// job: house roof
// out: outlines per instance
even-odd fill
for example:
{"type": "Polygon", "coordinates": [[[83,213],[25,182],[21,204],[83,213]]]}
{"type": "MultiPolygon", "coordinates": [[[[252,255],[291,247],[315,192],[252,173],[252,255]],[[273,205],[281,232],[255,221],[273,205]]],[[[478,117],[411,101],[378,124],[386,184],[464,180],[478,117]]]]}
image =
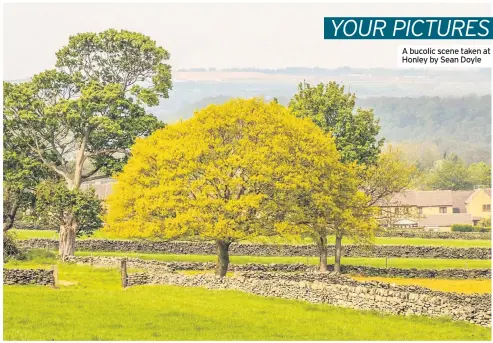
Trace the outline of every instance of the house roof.
{"type": "Polygon", "coordinates": [[[482,189],[480,188],[472,192],[468,198],[465,201],[466,204],[470,202],[479,192],[484,191],[487,195],[491,197],[491,188],[482,189]]]}
{"type": "Polygon", "coordinates": [[[416,206],[420,207],[439,206],[453,206],[453,200],[452,191],[448,190],[430,191],[416,191],[408,190],[397,194],[393,196],[388,205],[393,206],[416,206]]]}
{"type": "Polygon", "coordinates": [[[472,200],[473,197],[479,192],[483,191],[491,197],[491,188],[487,189],[481,189],[465,191],[438,190],[430,191],[423,191],[407,190],[396,194],[387,202],[381,202],[381,206],[415,206],[420,207],[453,206],[453,208],[458,208],[460,213],[465,213],[466,211],[465,205],[472,200]]]}
{"type": "Polygon", "coordinates": [[[449,227],[454,224],[473,224],[473,215],[466,213],[456,213],[454,214],[438,214],[428,215],[418,220],[418,226],[423,227],[449,227]]]}
{"type": "Polygon", "coordinates": [[[466,201],[469,197],[474,191],[469,190],[469,191],[452,191],[453,208],[458,208],[460,213],[466,213],[466,201]]]}
{"type": "Polygon", "coordinates": [[[97,196],[101,199],[106,199],[112,192],[112,188],[116,180],[109,178],[104,178],[106,179],[101,179],[82,183],[81,185],[81,189],[86,189],[90,187],[94,188],[97,196]]]}

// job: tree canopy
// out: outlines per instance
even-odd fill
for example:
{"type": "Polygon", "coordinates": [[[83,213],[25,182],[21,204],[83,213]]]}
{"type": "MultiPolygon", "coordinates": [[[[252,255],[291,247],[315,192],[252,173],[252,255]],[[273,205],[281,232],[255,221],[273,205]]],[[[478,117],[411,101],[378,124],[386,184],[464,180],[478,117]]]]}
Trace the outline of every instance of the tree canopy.
{"type": "MultiPolygon", "coordinates": [[[[148,135],[163,124],[152,115],[147,113],[144,106],[156,106],[161,98],[166,98],[171,87],[170,66],[165,63],[169,58],[169,53],[144,34],[110,29],[100,33],[82,33],[70,37],[68,45],[57,52],[56,69],[46,71],[34,76],[31,81],[18,84],[4,83],[4,124],[7,129],[6,134],[10,135],[27,147],[35,158],[62,178],[70,190],[79,188],[82,182],[106,176],[120,170],[127,160],[129,148],[136,138],[148,135]]],[[[70,232],[60,244],[62,254],[72,255],[74,250],[76,223],[68,222],[59,228],[70,232]]]]}
{"type": "Polygon", "coordinates": [[[302,118],[309,118],[323,130],[334,137],[337,148],[340,153],[342,162],[351,162],[355,161],[360,164],[375,164],[384,139],[376,139],[380,129],[379,122],[374,117],[373,110],[359,108],[355,110],[355,95],[351,93],[346,93],[344,86],[333,81],[326,84],[321,83],[314,87],[305,82],[299,84],[298,91],[289,102],[289,107],[296,116],[302,118]]]}
{"type": "MultiPolygon", "coordinates": [[[[308,195],[314,184],[327,176],[326,182],[331,184],[340,179],[343,168],[338,161],[338,154],[332,139],[326,135],[309,120],[302,120],[290,115],[286,108],[274,102],[267,104],[258,99],[245,100],[237,99],[218,106],[211,105],[195,114],[192,118],[157,131],[148,138],[138,139],[132,150],[132,157],[117,178],[113,193],[108,200],[107,230],[124,237],[155,237],[171,239],[183,236],[195,236],[216,241],[219,252],[218,275],[224,275],[229,261],[228,248],[231,243],[254,236],[272,234],[275,224],[291,222],[290,209],[282,206],[296,191],[308,195]]],[[[320,189],[314,200],[319,207],[332,206],[335,194],[331,187],[320,189]]]]}
{"type": "Polygon", "coordinates": [[[34,208],[35,200],[35,190],[38,184],[43,180],[55,177],[46,167],[30,154],[29,150],[13,137],[6,134],[3,138],[3,230],[4,232],[12,228],[16,219],[20,213],[34,208]]]}

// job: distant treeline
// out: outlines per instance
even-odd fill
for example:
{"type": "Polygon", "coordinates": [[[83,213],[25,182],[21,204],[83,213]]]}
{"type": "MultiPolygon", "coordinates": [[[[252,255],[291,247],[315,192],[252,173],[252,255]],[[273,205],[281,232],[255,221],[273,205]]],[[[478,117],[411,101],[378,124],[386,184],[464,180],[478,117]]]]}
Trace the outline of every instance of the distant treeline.
{"type": "Polygon", "coordinates": [[[428,153],[444,156],[448,154],[455,153],[467,163],[482,161],[490,162],[491,158],[491,95],[481,96],[471,95],[461,97],[419,97],[415,98],[387,97],[374,97],[363,99],[358,99],[358,105],[364,108],[373,108],[375,114],[380,120],[381,128],[381,136],[386,138],[386,142],[403,142],[413,145],[422,145],[413,149],[422,150],[423,154],[428,153]]]}

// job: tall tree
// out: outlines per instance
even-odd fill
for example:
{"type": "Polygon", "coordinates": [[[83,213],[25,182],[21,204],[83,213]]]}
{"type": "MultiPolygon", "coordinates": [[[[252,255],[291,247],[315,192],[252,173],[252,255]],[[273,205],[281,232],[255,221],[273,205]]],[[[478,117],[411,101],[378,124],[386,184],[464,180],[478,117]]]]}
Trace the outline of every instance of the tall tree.
{"type": "MultiPolygon", "coordinates": [[[[105,229],[117,235],[128,237],[154,237],[171,239],[182,236],[196,236],[215,241],[218,249],[217,275],[225,276],[229,263],[229,248],[231,243],[254,236],[272,234],[275,223],[280,224],[287,219],[284,198],[292,198],[293,191],[309,195],[313,182],[319,182],[322,176],[331,177],[331,171],[342,169],[333,141],[310,121],[298,119],[290,115],[286,108],[274,102],[267,104],[258,99],[246,100],[236,99],[221,105],[211,105],[198,112],[189,120],[168,126],[145,139],[139,139],[132,149],[132,156],[122,173],[118,175],[113,194],[108,198],[108,212],[105,229]]],[[[331,206],[331,188],[327,187],[317,200],[321,206],[331,206]]]]}
{"type": "MultiPolygon", "coordinates": [[[[160,98],[167,98],[171,83],[170,66],[164,62],[169,59],[169,53],[144,34],[110,29],[100,33],[84,33],[69,37],[69,44],[57,52],[57,69],[46,71],[36,76],[29,82],[18,84],[4,83],[4,120],[9,134],[22,141],[39,161],[59,175],[66,183],[68,190],[78,189],[82,182],[106,176],[120,170],[127,160],[128,152],[136,137],[146,136],[163,125],[155,117],[145,112],[145,106],[157,106],[160,98]],[[92,166],[92,170],[85,170],[88,163],[92,166]]],[[[73,255],[78,224],[73,215],[65,215],[66,220],[60,227],[60,252],[62,256],[73,255]]]]}
{"type": "MultiPolygon", "coordinates": [[[[376,138],[380,130],[379,122],[374,117],[373,110],[359,108],[355,110],[356,95],[345,91],[345,87],[334,82],[326,84],[320,83],[313,88],[307,81],[299,84],[298,91],[290,101],[289,108],[295,116],[302,118],[309,118],[323,130],[334,138],[342,162],[348,164],[355,163],[365,168],[377,162],[384,140],[376,138]]],[[[333,212],[333,218],[330,228],[336,235],[336,259],[340,260],[342,248],[342,238],[344,233],[365,235],[375,226],[371,220],[372,206],[363,206],[360,201],[348,201],[342,201],[335,207],[339,210],[333,212]],[[352,212],[354,217],[359,216],[361,225],[365,229],[360,230],[355,222],[349,222],[349,217],[344,214],[352,212]]]]}

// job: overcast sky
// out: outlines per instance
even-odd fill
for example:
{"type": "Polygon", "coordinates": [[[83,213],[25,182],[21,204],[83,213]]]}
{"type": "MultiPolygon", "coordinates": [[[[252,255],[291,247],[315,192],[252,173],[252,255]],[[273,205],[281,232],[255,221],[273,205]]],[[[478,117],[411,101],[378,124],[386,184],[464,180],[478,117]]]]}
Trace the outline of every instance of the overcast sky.
{"type": "MultiPolygon", "coordinates": [[[[397,46],[404,41],[329,41],[323,39],[323,16],[490,16],[491,9],[488,3],[468,4],[259,4],[49,4],[4,4],[4,80],[12,80],[26,78],[54,66],[56,51],[68,43],[68,36],[81,32],[98,32],[110,28],[138,31],[150,36],[170,52],[172,69],[196,67],[251,67],[280,68],[290,66],[310,67],[315,66],[331,68],[344,66],[359,67],[396,67],[397,46]]],[[[421,41],[422,44],[437,43],[433,41],[421,41]]],[[[449,41],[441,44],[460,43],[457,41],[449,41]]]]}

